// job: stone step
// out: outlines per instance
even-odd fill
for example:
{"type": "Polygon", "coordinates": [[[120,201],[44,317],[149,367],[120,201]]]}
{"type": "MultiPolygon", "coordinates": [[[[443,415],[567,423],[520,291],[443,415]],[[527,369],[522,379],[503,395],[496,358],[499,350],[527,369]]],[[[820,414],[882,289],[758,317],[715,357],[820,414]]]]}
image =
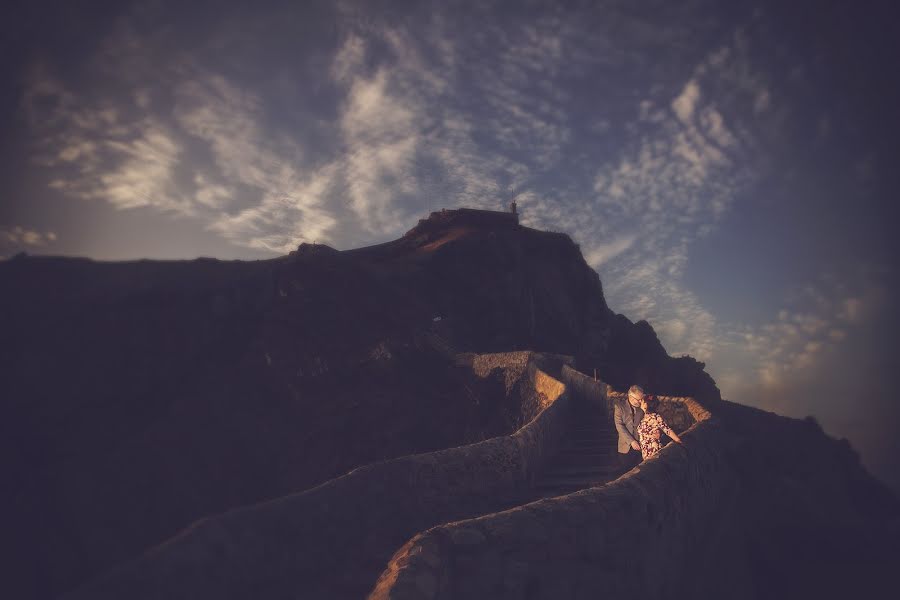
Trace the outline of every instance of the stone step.
{"type": "Polygon", "coordinates": [[[592,477],[559,477],[540,481],[536,483],[533,489],[533,493],[542,493],[548,491],[555,491],[558,493],[564,490],[574,490],[587,488],[601,486],[612,480],[615,476],[611,474],[598,474],[592,477]]]}
{"type": "Polygon", "coordinates": [[[572,455],[581,455],[588,454],[609,455],[617,452],[617,445],[612,443],[608,444],[600,444],[595,443],[591,444],[564,444],[555,456],[562,457],[572,455]]]}
{"type": "Polygon", "coordinates": [[[612,454],[616,452],[617,446],[611,443],[586,443],[584,444],[569,444],[563,445],[555,456],[578,454],[612,454]]]}
{"type": "Polygon", "coordinates": [[[561,448],[580,448],[586,446],[602,446],[605,448],[611,448],[614,446],[618,445],[618,439],[611,437],[595,437],[591,438],[569,438],[562,440],[561,448]]]}
{"type": "Polygon", "coordinates": [[[575,435],[587,434],[618,435],[618,433],[613,427],[599,426],[580,426],[572,426],[568,428],[568,433],[575,435]]]}
{"type": "Polygon", "coordinates": [[[545,469],[544,473],[554,471],[561,469],[584,469],[588,468],[609,469],[614,469],[618,467],[619,463],[618,459],[612,456],[604,459],[582,460],[581,457],[574,457],[569,460],[562,460],[552,463],[545,469]]]}
{"type": "Polygon", "coordinates": [[[614,431],[586,430],[579,431],[575,430],[569,430],[563,437],[563,439],[591,439],[614,440],[618,440],[618,433],[614,431]]]}
{"type": "Polygon", "coordinates": [[[618,459],[614,453],[609,453],[605,454],[570,454],[558,457],[553,461],[552,466],[558,465],[575,466],[588,466],[595,465],[600,466],[608,464],[615,463],[618,459]]]}
{"type": "Polygon", "coordinates": [[[541,475],[536,482],[537,485],[544,484],[558,483],[565,484],[569,483],[573,484],[579,482],[589,482],[601,478],[610,474],[615,470],[612,465],[604,469],[600,468],[590,471],[582,470],[572,467],[562,470],[550,470],[541,475]]]}
{"type": "Polygon", "coordinates": [[[618,446],[616,440],[567,440],[560,446],[560,451],[582,451],[586,449],[594,448],[600,451],[606,451],[610,449],[614,449],[618,446]]]}
{"type": "Polygon", "coordinates": [[[616,443],[614,442],[567,442],[560,447],[559,452],[562,453],[564,452],[573,453],[583,452],[603,454],[605,452],[611,452],[617,448],[616,443]]]}
{"type": "Polygon", "coordinates": [[[616,471],[620,468],[618,461],[613,460],[606,462],[572,462],[560,463],[550,466],[540,475],[539,479],[551,474],[558,473],[574,474],[575,473],[608,473],[616,471]]]}
{"type": "Polygon", "coordinates": [[[561,475],[570,476],[596,476],[600,474],[611,474],[617,472],[620,468],[619,464],[617,463],[599,464],[560,464],[544,471],[538,479],[539,481],[546,477],[561,475]]]}
{"type": "Polygon", "coordinates": [[[619,435],[615,432],[607,431],[591,430],[575,431],[569,430],[565,436],[568,439],[598,438],[603,439],[616,439],[619,435]]]}
{"type": "Polygon", "coordinates": [[[548,469],[541,477],[560,476],[586,476],[603,475],[612,473],[619,469],[617,462],[604,465],[561,465],[548,469]]]}
{"type": "Polygon", "coordinates": [[[618,435],[618,432],[614,428],[608,427],[596,427],[592,426],[590,427],[572,427],[568,428],[568,433],[571,435],[597,435],[595,434],[604,435],[618,435]]]}
{"type": "Polygon", "coordinates": [[[560,447],[560,450],[567,449],[583,449],[587,447],[596,447],[604,450],[617,447],[617,441],[614,439],[577,439],[573,440],[565,440],[560,447]]]}
{"type": "Polygon", "coordinates": [[[617,443],[617,439],[611,436],[597,436],[593,437],[589,437],[569,438],[564,440],[564,444],[579,447],[589,445],[597,445],[612,446],[617,443]]]}

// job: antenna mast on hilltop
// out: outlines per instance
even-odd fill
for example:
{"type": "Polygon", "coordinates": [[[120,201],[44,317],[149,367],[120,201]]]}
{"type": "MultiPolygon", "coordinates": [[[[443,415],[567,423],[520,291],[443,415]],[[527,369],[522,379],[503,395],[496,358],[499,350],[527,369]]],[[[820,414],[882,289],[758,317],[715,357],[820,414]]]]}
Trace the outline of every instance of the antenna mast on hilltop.
{"type": "Polygon", "coordinates": [[[508,203],[508,207],[511,213],[518,216],[517,208],[517,204],[516,199],[520,192],[517,191],[511,186],[507,188],[508,190],[508,197],[509,201],[508,203]]]}

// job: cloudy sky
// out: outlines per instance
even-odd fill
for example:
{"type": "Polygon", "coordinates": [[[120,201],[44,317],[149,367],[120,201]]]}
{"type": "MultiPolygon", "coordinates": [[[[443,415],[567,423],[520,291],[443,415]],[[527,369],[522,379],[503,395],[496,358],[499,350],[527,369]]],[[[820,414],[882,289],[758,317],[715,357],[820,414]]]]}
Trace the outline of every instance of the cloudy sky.
{"type": "Polygon", "coordinates": [[[900,53],[887,3],[684,1],[506,2],[27,2],[4,13],[0,102],[0,253],[79,255],[100,259],[221,257],[253,259],[282,255],[306,240],[348,249],[396,238],[432,210],[462,206],[502,209],[515,194],[526,225],[572,234],[603,281],[611,308],[634,320],[648,319],[671,355],[690,354],[705,362],[726,398],[792,416],[814,415],[831,435],[849,438],[874,472],[900,490],[900,401],[890,385],[900,365],[893,343],[897,328],[896,199],[900,93],[894,58],[900,53]]]}

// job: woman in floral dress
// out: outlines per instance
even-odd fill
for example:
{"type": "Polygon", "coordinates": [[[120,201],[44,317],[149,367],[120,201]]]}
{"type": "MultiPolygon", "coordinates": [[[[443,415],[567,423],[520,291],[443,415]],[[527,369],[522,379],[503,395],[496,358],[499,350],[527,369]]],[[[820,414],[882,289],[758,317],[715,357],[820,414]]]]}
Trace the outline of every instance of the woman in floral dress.
{"type": "Polygon", "coordinates": [[[657,454],[662,447],[660,440],[660,433],[663,432],[677,443],[682,444],[681,438],[666,424],[662,416],[657,413],[659,405],[659,400],[653,396],[645,395],[641,400],[641,405],[644,415],[637,429],[642,456],[645,460],[657,454]]]}

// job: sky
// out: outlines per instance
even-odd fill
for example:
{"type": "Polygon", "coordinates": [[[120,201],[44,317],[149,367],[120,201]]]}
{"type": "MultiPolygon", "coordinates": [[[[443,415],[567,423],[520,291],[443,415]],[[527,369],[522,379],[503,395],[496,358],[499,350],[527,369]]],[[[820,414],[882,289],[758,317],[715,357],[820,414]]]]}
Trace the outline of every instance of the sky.
{"type": "Polygon", "coordinates": [[[671,356],[689,354],[704,362],[727,399],[797,417],[813,415],[830,435],[849,438],[870,470],[900,492],[900,400],[891,385],[900,365],[893,343],[898,334],[896,245],[900,87],[895,64],[900,52],[889,2],[729,2],[705,1],[479,2],[223,2],[20,2],[1,9],[0,84],[0,252],[84,256],[102,260],[213,257],[255,259],[283,255],[305,241],[346,249],[396,239],[431,211],[462,206],[503,210],[516,198],[524,225],[569,233],[601,277],[609,306],[633,320],[648,319],[671,356]]]}

